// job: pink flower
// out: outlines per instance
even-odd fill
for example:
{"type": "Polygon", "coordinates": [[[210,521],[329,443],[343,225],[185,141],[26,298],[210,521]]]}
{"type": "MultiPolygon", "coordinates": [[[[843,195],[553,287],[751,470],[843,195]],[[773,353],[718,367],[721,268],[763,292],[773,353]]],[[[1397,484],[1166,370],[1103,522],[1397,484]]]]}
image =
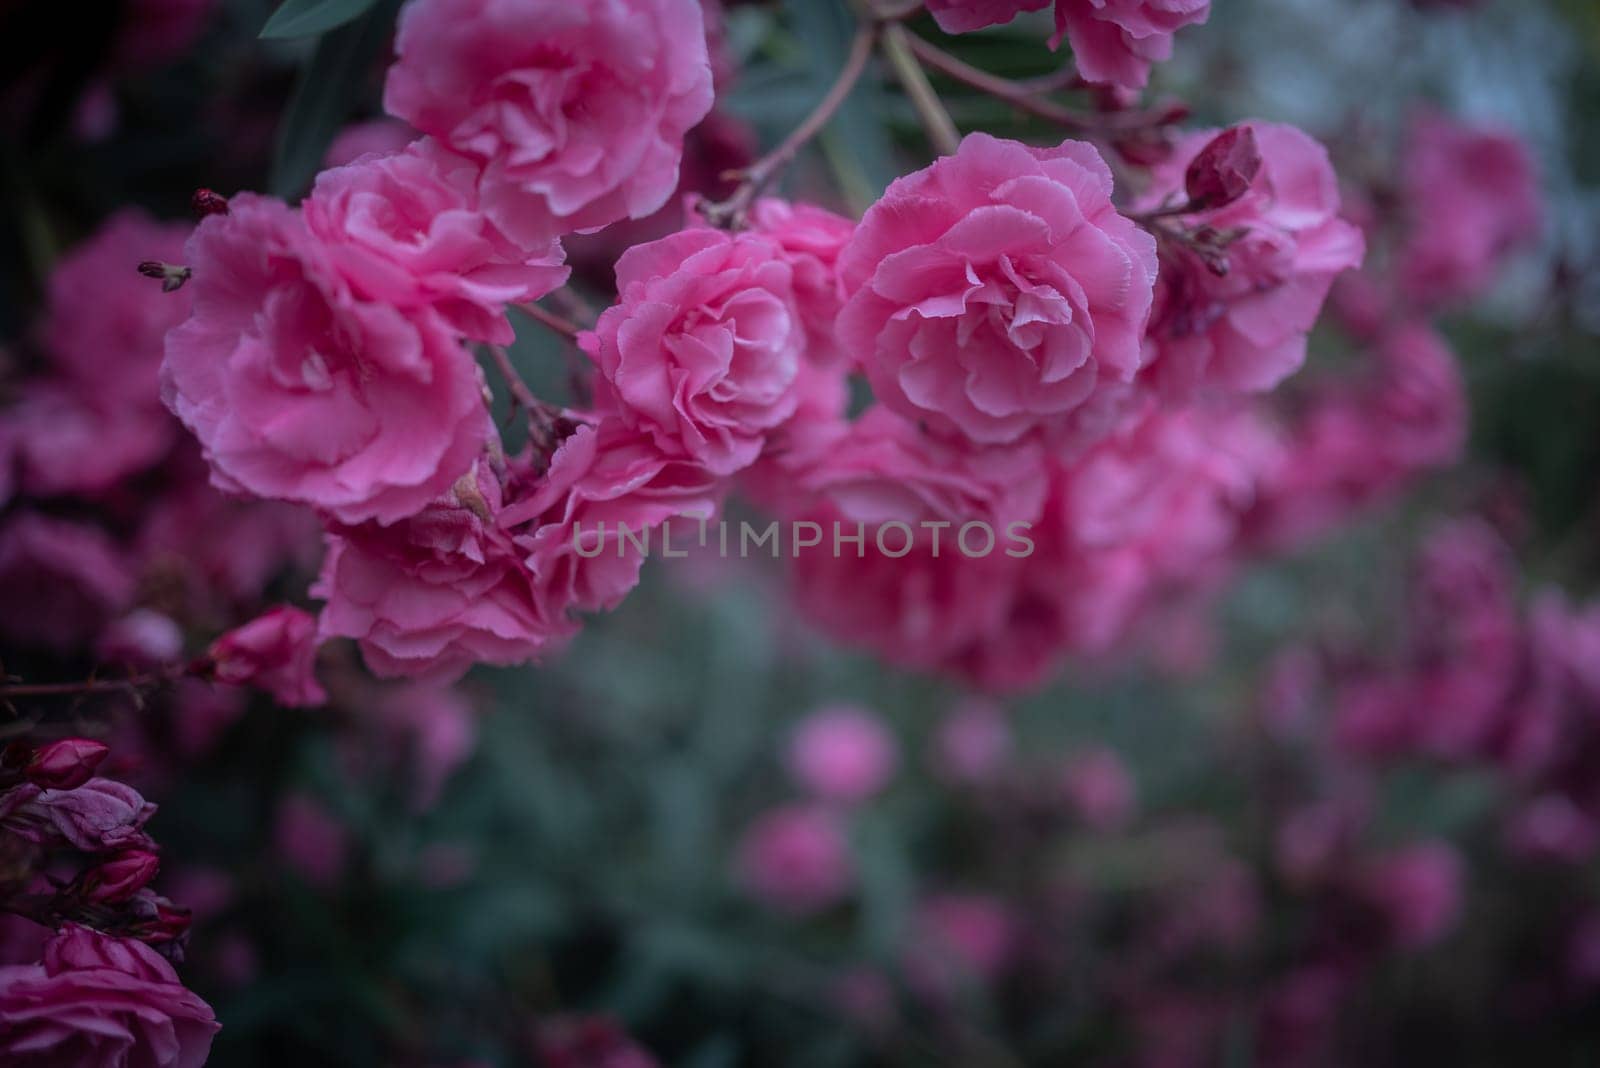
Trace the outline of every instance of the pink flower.
{"type": "Polygon", "coordinates": [[[665,202],[677,186],[684,134],[707,114],[714,98],[701,9],[697,0],[613,0],[600,4],[573,4],[565,0],[414,0],[403,10],[385,92],[385,110],[484,165],[484,207],[496,224],[525,243],[651,214],[665,202]]]}
{"type": "Polygon", "coordinates": [[[136,408],[157,409],[159,372],[165,334],[190,315],[192,292],[186,287],[169,294],[134,270],[142,261],[184,262],[184,242],[190,226],[158,223],[136,209],[128,209],[111,216],[92,237],[75,247],[51,272],[41,339],[59,369],[79,386],[80,396],[110,415],[136,408]]]}
{"type": "MultiPolygon", "coordinates": [[[[1360,264],[1365,250],[1360,230],[1339,218],[1340,202],[1335,173],[1322,146],[1294,127],[1256,122],[1248,125],[1258,145],[1262,162],[1245,194],[1219,207],[1173,217],[1176,221],[1158,223],[1167,233],[1162,242],[1162,266],[1150,328],[1151,357],[1146,377],[1166,393],[1182,396],[1201,386],[1233,391],[1262,391],[1273,387],[1304,364],[1307,338],[1337,274],[1360,264]]],[[[1182,139],[1169,159],[1152,170],[1152,186],[1139,201],[1144,211],[1190,202],[1185,175],[1192,161],[1214,141],[1215,132],[1199,132],[1182,139]]]]}
{"type": "Polygon", "coordinates": [[[751,208],[749,226],[777,244],[793,272],[793,291],[808,338],[808,354],[814,361],[830,364],[849,357],[839,351],[834,339],[834,324],[842,304],[837,269],[838,258],[854,233],[855,222],[810,204],[789,202],[775,198],[761,198],[751,208]]]}
{"type": "Polygon", "coordinates": [[[967,699],[950,712],[938,725],[931,754],[934,770],[945,780],[959,784],[977,784],[991,780],[1001,771],[1012,753],[1013,739],[1004,711],[997,703],[984,699],[967,699]]]}
{"type": "Polygon", "coordinates": [[[847,893],[854,879],[853,864],[844,832],[835,816],[824,809],[798,805],[774,809],[761,816],[746,830],[739,844],[737,860],[738,874],[749,892],[766,904],[782,912],[805,916],[835,903],[847,893]]]}
{"type": "MultiPolygon", "coordinates": [[[[236,605],[257,605],[268,583],[286,568],[314,568],[321,554],[320,526],[310,510],[283,503],[228,497],[185,471],[186,484],[148,504],[134,544],[145,574],[160,575],[166,585],[186,594],[185,607],[197,616],[231,616],[236,605]]],[[[202,469],[196,449],[192,466],[202,469]]]]}
{"type": "Polygon", "coordinates": [[[948,34],[966,33],[1009,22],[1022,13],[1041,10],[1049,6],[1051,0],[926,0],[926,7],[941,29],[948,34]]]}
{"type": "Polygon", "coordinates": [[[168,405],[199,439],[219,489],[317,505],[344,522],[393,522],[421,509],[466,471],[484,443],[487,423],[477,365],[436,313],[425,309],[406,314],[388,305],[360,299],[295,212],[276,201],[243,193],[231,199],[231,213],[203,219],[186,250],[194,275],[195,315],[168,335],[161,390],[168,405]]]}
{"type": "Polygon", "coordinates": [[[136,69],[169,62],[181,56],[199,38],[216,6],[215,0],[132,0],[123,17],[116,46],[116,60],[119,64],[136,69]]]}
{"type": "Polygon", "coordinates": [[[793,415],[800,399],[795,387],[806,357],[807,337],[795,294],[793,269],[776,243],[750,231],[734,235],[710,228],[695,228],[628,250],[617,264],[618,303],[603,313],[594,331],[583,335],[579,342],[599,370],[604,385],[596,383],[599,409],[648,434],[666,455],[693,458],[715,474],[728,475],[756,461],[768,433],[793,415]]]}
{"type": "Polygon", "coordinates": [[[848,523],[858,521],[873,525],[897,521],[917,526],[923,521],[948,521],[958,527],[970,521],[985,521],[1002,534],[1011,523],[1030,523],[1038,518],[1046,495],[1047,467],[1043,450],[1031,445],[983,448],[957,440],[936,438],[883,406],[873,406],[853,424],[840,424],[833,433],[821,433],[778,460],[779,467],[792,469],[782,476],[790,508],[822,498],[839,511],[848,523]]]}
{"type": "Polygon", "coordinates": [[[134,848],[148,848],[152,844],[142,828],[158,808],[125,783],[103,778],[93,778],[73,789],[41,789],[31,784],[20,786],[0,798],[0,817],[8,829],[34,843],[56,845],[63,843],[84,852],[95,853],[134,848]]]}
{"type": "Polygon", "coordinates": [[[1077,70],[1084,80],[1141,89],[1147,82],[1151,65],[1171,58],[1174,34],[1186,26],[1204,23],[1209,16],[1211,0],[1056,0],[1056,33],[1051,46],[1058,45],[1063,35],[1069,40],[1077,70]]]}
{"type": "Polygon", "coordinates": [[[1543,206],[1536,165],[1525,143],[1513,133],[1465,125],[1440,112],[1424,111],[1415,117],[1408,132],[1402,178],[1402,207],[1408,230],[1400,253],[1399,272],[1404,291],[1415,301],[1438,303],[1467,299],[1489,288],[1509,252],[1538,238],[1542,226],[1543,206]]]}
{"type": "Polygon", "coordinates": [[[108,936],[70,923],[47,943],[40,964],[0,968],[0,1058],[18,1068],[72,1065],[78,1068],[201,1068],[209,1054],[212,1038],[220,1028],[210,1007],[182,985],[169,962],[139,941],[108,936]]]}
{"type": "Polygon", "coordinates": [[[545,1068],[659,1068],[658,1061],[626,1034],[618,1023],[604,1016],[558,1018],[541,1022],[537,1027],[536,1042],[539,1064],[545,1068]]]}
{"type": "Polygon", "coordinates": [[[274,843],[278,856],[310,885],[324,889],[336,884],[344,868],[349,848],[349,837],[345,827],[317,800],[305,794],[297,793],[286,796],[279,805],[274,830],[274,843]]]}
{"type": "Polygon", "coordinates": [[[352,124],[344,128],[331,142],[323,160],[323,168],[328,169],[344,167],[369,154],[388,156],[401,152],[418,139],[419,133],[404,123],[385,118],[381,118],[352,124]]]}
{"type": "Polygon", "coordinates": [[[894,738],[875,715],[864,709],[848,705],[821,708],[802,721],[790,739],[786,754],[786,764],[795,780],[819,799],[851,805],[864,801],[882,790],[893,775],[898,759],[894,738]]]}
{"type": "Polygon", "coordinates": [[[1096,831],[1110,831],[1125,825],[1132,815],[1137,802],[1136,787],[1126,766],[1113,750],[1097,747],[1074,756],[1063,770],[1062,785],[1066,798],[1078,820],[1085,826],[1096,831]]]}
{"type": "Polygon", "coordinates": [[[649,436],[630,430],[615,419],[604,419],[597,425],[577,424],[555,452],[544,475],[527,476],[499,519],[503,528],[513,531],[541,603],[554,612],[611,610],[637,585],[644,556],[641,546],[653,543],[662,555],[680,553],[699,537],[701,521],[715,516],[723,490],[721,482],[696,462],[664,456],[649,436]]]}
{"type": "Polygon", "coordinates": [[[28,383],[19,390],[14,406],[0,417],[0,434],[10,439],[22,491],[37,497],[72,495],[99,497],[128,478],[154,466],[168,453],[177,437],[177,423],[157,405],[152,366],[152,379],[141,386],[139,394],[120,397],[106,395],[104,383],[91,387],[70,379],[44,379],[28,383]]]}
{"type": "Polygon", "coordinates": [[[366,158],[320,174],[302,208],[308,230],[322,242],[330,259],[360,297],[405,309],[435,308],[453,328],[467,336],[506,345],[515,339],[505,315],[505,305],[530,302],[563,285],[568,276],[560,243],[553,237],[532,249],[518,248],[479,211],[478,164],[424,138],[393,154],[366,158]]]}
{"type": "MultiPolygon", "coordinates": [[[[1057,47],[1063,35],[1068,39],[1079,74],[1086,80],[1140,89],[1147,83],[1150,66],[1171,57],[1174,33],[1186,26],[1207,21],[1211,0],[1055,0],[1056,33],[1050,46],[1057,47]]],[[[1050,6],[1051,0],[925,0],[928,9],[945,33],[964,33],[1011,21],[1020,13],[1038,11],[1050,6]]]]}
{"type": "Polygon", "coordinates": [[[281,704],[291,707],[318,705],[327,701],[327,695],[314,676],[317,644],[317,621],[302,609],[279,605],[240,627],[225,634],[212,644],[208,652],[216,680],[232,685],[252,685],[269,693],[281,704]]]}
{"type": "Polygon", "coordinates": [[[132,849],[106,860],[86,874],[83,885],[90,900],[99,903],[121,902],[141,890],[155,878],[160,866],[158,854],[148,849],[132,849]]]}
{"type": "Polygon", "coordinates": [[[10,516],[0,531],[0,602],[7,606],[0,614],[0,634],[19,643],[68,650],[91,638],[106,622],[129,608],[134,594],[134,575],[122,551],[100,529],[27,512],[10,516]]]}
{"type": "Polygon", "coordinates": [[[1385,915],[1396,943],[1403,948],[1419,948],[1438,941],[1453,928],[1461,912],[1463,875],[1461,858],[1454,849],[1441,843],[1428,842],[1396,850],[1372,862],[1360,878],[1366,897],[1385,915]]]}
{"type": "Polygon", "coordinates": [[[319,636],[356,638],[369,667],[381,677],[423,677],[439,683],[458,677],[476,663],[504,665],[526,662],[570,635],[573,629],[564,619],[545,611],[509,533],[498,525],[501,490],[498,482],[481,463],[470,477],[408,519],[386,527],[377,523],[337,527],[330,533],[327,557],[313,594],[326,600],[319,624],[319,636]]]}
{"type": "Polygon", "coordinates": [[[907,967],[915,981],[932,993],[944,993],[958,987],[962,979],[996,980],[1011,961],[1018,946],[1018,931],[1015,918],[1001,901],[983,894],[940,894],[920,903],[914,920],[917,937],[908,954],[907,967]]]}
{"type": "Polygon", "coordinates": [[[1092,146],[1070,141],[1046,150],[973,133],[954,154],[894,183],[867,213],[838,263],[847,300],[837,322],[840,344],[862,364],[881,403],[940,434],[966,437],[981,443],[1007,443],[1039,430],[1054,438],[1077,437],[1122,385],[1131,382],[1143,362],[1140,348],[1156,272],[1154,241],[1111,206],[1112,174],[1092,146]]]}

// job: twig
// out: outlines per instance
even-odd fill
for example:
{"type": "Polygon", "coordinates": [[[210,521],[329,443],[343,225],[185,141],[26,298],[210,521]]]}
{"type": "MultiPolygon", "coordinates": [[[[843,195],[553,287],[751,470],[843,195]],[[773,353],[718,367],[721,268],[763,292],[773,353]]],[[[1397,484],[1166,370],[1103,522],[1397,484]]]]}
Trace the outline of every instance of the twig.
{"type": "Polygon", "coordinates": [[[517,305],[523,311],[540,324],[574,342],[582,331],[579,326],[563,316],[550,311],[534,302],[517,305]]]}
{"type": "Polygon", "coordinates": [[[880,32],[879,23],[863,23],[857,30],[845,63],[832,86],[806,119],[770,152],[746,168],[733,172],[728,176],[741,179],[741,184],[728,199],[718,203],[702,203],[699,211],[716,226],[733,227],[741,225],[750,206],[772,180],[827,123],[842,105],[863,74],[880,32]]]}
{"type": "Polygon", "coordinates": [[[530,413],[537,412],[546,406],[531,390],[516,370],[503,346],[489,344],[487,348],[514,401],[530,413]]]}
{"type": "Polygon", "coordinates": [[[897,22],[884,27],[885,54],[918,114],[930,142],[939,156],[953,154],[959,146],[959,132],[933,87],[915,53],[915,36],[897,22]]]}
{"type": "Polygon", "coordinates": [[[1092,114],[1075,111],[1038,98],[1036,89],[1032,85],[1021,84],[976,68],[914,34],[906,32],[904,36],[908,47],[923,64],[961,83],[1004,101],[1020,110],[1069,129],[1084,133],[1126,132],[1168,125],[1181,119],[1184,112],[1172,107],[1153,110],[1092,114]]]}

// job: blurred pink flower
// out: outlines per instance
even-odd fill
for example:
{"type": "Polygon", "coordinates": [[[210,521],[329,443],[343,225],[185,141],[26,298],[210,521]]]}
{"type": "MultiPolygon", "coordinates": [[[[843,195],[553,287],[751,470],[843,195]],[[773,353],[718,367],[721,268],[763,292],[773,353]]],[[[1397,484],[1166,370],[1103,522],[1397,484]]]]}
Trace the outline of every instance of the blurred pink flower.
{"type": "Polygon", "coordinates": [[[855,805],[882,791],[892,777],[898,762],[897,742],[878,716],[866,709],[855,705],[832,705],[816,710],[802,720],[789,739],[784,760],[796,783],[820,800],[855,805]]]}
{"type": "Polygon", "coordinates": [[[349,855],[350,843],[347,828],[318,800],[304,793],[292,793],[282,799],[278,806],[273,833],[274,848],[279,859],[309,884],[320,889],[330,888],[340,879],[349,855]]]}
{"type": "Polygon", "coordinates": [[[351,124],[343,129],[331,142],[323,160],[324,170],[343,167],[369,154],[388,156],[401,152],[418,139],[420,135],[405,123],[386,118],[380,118],[351,124]]]}
{"type": "Polygon", "coordinates": [[[1385,915],[1395,942],[1403,948],[1419,948],[1438,941],[1455,926],[1462,908],[1463,874],[1461,858],[1451,846],[1437,842],[1428,842],[1396,850],[1369,863],[1360,880],[1367,899],[1385,915]]]}
{"type": "Polygon", "coordinates": [[[99,528],[28,512],[10,514],[0,528],[0,602],[7,606],[0,614],[0,635],[19,643],[66,651],[92,638],[104,624],[130,607],[135,590],[132,567],[121,549],[99,528]]]}
{"type": "Polygon", "coordinates": [[[1544,209],[1536,165],[1527,146],[1513,132],[1470,126],[1441,112],[1426,110],[1413,117],[1405,142],[1407,151],[1402,176],[1402,209],[1408,231],[1398,259],[1403,289],[1414,302],[1437,303],[1468,299],[1487,290],[1510,252],[1537,239],[1541,231],[1544,209]]]}
{"type": "Polygon", "coordinates": [[[962,701],[942,719],[936,730],[931,758],[934,771],[949,782],[960,784],[977,784],[995,780],[1012,755],[1013,742],[1012,733],[1003,708],[988,699],[969,698],[962,701]]]}
{"type": "Polygon", "coordinates": [[[799,915],[815,912],[839,901],[850,889],[854,879],[854,866],[844,831],[835,815],[817,806],[797,805],[770,810],[757,818],[745,831],[737,847],[736,872],[747,891],[763,903],[779,911],[799,915]]]}
{"type": "Polygon", "coordinates": [[[1137,804],[1136,785],[1127,767],[1114,751],[1101,747],[1095,747],[1073,756],[1063,769],[1061,785],[1066,799],[1078,820],[1089,829],[1102,832],[1115,830],[1126,825],[1133,815],[1137,804]]]}

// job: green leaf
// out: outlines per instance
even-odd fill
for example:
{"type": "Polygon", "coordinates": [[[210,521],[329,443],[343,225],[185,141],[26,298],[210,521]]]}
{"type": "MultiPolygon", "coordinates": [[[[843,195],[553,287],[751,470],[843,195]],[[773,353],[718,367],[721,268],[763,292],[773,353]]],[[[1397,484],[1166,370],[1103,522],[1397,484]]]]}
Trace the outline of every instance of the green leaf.
{"type": "Polygon", "coordinates": [[[319,170],[330,143],[349,118],[366,86],[373,62],[388,40],[399,0],[384,0],[356,20],[322,36],[301,72],[294,94],[281,122],[277,150],[269,187],[277,196],[291,199],[303,193],[319,170]]]}
{"type": "Polygon", "coordinates": [[[278,39],[320,35],[351,22],[368,12],[378,0],[286,0],[266,22],[259,34],[262,39],[278,39]]]}

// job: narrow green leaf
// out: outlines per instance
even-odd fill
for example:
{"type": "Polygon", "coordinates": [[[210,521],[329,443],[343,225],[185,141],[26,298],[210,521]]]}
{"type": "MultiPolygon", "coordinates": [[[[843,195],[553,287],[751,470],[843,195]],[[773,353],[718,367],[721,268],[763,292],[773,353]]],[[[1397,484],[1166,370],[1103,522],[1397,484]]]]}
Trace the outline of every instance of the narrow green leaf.
{"type": "Polygon", "coordinates": [[[282,120],[270,186],[275,194],[290,200],[303,193],[317,173],[330,143],[351,115],[366,85],[374,61],[388,39],[399,0],[385,0],[356,20],[322,36],[302,70],[291,102],[282,120]]]}
{"type": "Polygon", "coordinates": [[[259,34],[264,39],[296,38],[323,34],[351,22],[368,12],[378,0],[285,0],[266,22],[259,34]]]}

